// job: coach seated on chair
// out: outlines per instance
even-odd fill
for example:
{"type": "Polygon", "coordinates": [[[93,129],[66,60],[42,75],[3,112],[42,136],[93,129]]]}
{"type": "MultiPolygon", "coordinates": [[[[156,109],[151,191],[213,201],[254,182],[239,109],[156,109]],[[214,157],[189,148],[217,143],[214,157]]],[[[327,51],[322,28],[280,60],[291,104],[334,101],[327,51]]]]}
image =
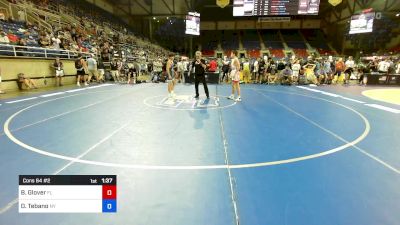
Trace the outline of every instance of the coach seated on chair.
{"type": "Polygon", "coordinates": [[[24,84],[27,88],[28,89],[33,89],[31,88],[37,89],[37,87],[33,81],[29,78],[28,78],[24,75],[26,74],[20,73],[18,75],[18,81],[17,81],[19,89],[22,90],[22,85],[24,84]]]}

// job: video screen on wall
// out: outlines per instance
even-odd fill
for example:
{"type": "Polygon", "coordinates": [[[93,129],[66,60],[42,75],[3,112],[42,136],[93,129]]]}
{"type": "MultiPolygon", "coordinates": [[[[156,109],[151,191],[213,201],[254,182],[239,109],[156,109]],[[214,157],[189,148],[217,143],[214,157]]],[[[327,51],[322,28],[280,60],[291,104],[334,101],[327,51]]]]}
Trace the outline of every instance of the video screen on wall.
{"type": "Polygon", "coordinates": [[[369,12],[371,13],[365,13],[357,15],[353,15],[351,18],[350,25],[350,29],[349,34],[368,33],[373,31],[373,24],[375,16],[375,13],[373,12],[369,12]]]}
{"type": "Polygon", "coordinates": [[[320,0],[234,0],[233,12],[233,16],[276,16],[299,15],[318,15],[320,3],[320,0]]]}
{"type": "Polygon", "coordinates": [[[200,35],[200,14],[196,12],[189,12],[187,16],[186,17],[186,25],[185,34],[194,35],[200,35]]]}

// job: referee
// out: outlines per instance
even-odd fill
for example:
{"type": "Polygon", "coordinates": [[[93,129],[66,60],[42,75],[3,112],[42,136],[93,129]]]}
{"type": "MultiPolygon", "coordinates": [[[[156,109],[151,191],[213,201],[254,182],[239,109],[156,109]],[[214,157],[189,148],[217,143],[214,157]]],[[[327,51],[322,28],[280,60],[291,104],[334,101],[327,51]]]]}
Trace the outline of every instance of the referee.
{"type": "Polygon", "coordinates": [[[199,94],[198,87],[200,82],[202,82],[204,87],[205,92],[208,100],[209,98],[209,93],[205,77],[205,71],[206,67],[207,67],[204,59],[202,59],[202,55],[200,51],[196,51],[195,56],[196,57],[192,64],[192,68],[194,68],[195,78],[195,88],[196,94],[195,98],[197,99],[199,98],[199,94]]]}

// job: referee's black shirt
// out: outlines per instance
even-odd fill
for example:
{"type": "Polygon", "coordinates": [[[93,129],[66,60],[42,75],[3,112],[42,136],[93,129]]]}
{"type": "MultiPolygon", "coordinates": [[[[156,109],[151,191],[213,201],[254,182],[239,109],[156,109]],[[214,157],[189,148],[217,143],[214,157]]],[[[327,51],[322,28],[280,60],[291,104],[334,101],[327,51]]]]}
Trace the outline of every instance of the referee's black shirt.
{"type": "Polygon", "coordinates": [[[202,65],[203,64],[207,64],[206,63],[204,59],[201,59],[202,64],[201,64],[196,61],[198,60],[193,61],[192,66],[192,68],[195,68],[195,75],[198,76],[204,76],[205,72],[205,70],[202,65]]]}

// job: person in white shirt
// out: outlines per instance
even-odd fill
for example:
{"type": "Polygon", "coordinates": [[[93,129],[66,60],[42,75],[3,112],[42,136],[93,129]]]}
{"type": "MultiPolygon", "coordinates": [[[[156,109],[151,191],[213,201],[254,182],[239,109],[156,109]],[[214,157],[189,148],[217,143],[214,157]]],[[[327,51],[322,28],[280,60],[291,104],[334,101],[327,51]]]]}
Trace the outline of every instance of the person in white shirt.
{"type": "Polygon", "coordinates": [[[400,59],[397,63],[396,68],[396,74],[400,74],[400,59]]]}
{"type": "Polygon", "coordinates": [[[252,72],[253,72],[252,79],[255,80],[256,80],[258,74],[259,68],[259,64],[257,59],[255,59],[254,62],[253,66],[254,68],[252,72]]]}
{"type": "Polygon", "coordinates": [[[353,72],[355,67],[355,63],[352,56],[349,56],[348,60],[345,63],[345,72],[344,70],[345,75],[345,79],[344,81],[345,83],[349,81],[350,77],[353,72]]]}
{"type": "Polygon", "coordinates": [[[296,83],[298,82],[299,73],[300,73],[301,66],[299,62],[299,60],[296,60],[294,64],[292,66],[292,81],[296,83]]]}
{"type": "Polygon", "coordinates": [[[55,69],[55,73],[56,81],[55,80],[56,86],[63,86],[62,83],[62,77],[64,76],[63,63],[61,62],[59,57],[56,57],[55,62],[53,64],[53,68],[55,69]]]}
{"type": "Polygon", "coordinates": [[[182,63],[183,70],[182,79],[182,83],[185,83],[185,73],[189,72],[188,71],[188,67],[189,63],[187,59],[185,59],[182,63]]]}
{"type": "Polygon", "coordinates": [[[182,82],[182,78],[184,70],[183,66],[184,66],[181,58],[177,63],[177,70],[178,82],[182,82]]]}
{"type": "Polygon", "coordinates": [[[385,59],[387,60],[382,60],[382,61],[378,63],[378,71],[381,73],[388,73],[388,72],[390,65],[389,59],[385,59]]]}
{"type": "Polygon", "coordinates": [[[53,44],[53,49],[59,50],[60,49],[60,45],[61,41],[57,35],[56,37],[54,37],[51,39],[53,44]]]}
{"type": "Polygon", "coordinates": [[[94,58],[94,56],[92,53],[88,59],[87,58],[88,74],[89,74],[88,79],[88,83],[90,83],[91,79],[93,76],[95,77],[97,82],[99,82],[99,78],[97,68],[97,62],[94,58]]]}
{"type": "Polygon", "coordinates": [[[8,44],[10,43],[9,39],[7,35],[4,31],[0,30],[0,44],[8,44]]]}
{"type": "Polygon", "coordinates": [[[237,102],[238,102],[242,101],[241,97],[240,86],[239,81],[240,83],[240,63],[238,57],[237,59],[238,52],[235,50],[234,49],[231,53],[231,68],[230,77],[232,80],[232,92],[228,99],[234,100],[237,102]],[[238,95],[236,99],[234,97],[235,92],[237,92],[237,96],[238,95]]]}

